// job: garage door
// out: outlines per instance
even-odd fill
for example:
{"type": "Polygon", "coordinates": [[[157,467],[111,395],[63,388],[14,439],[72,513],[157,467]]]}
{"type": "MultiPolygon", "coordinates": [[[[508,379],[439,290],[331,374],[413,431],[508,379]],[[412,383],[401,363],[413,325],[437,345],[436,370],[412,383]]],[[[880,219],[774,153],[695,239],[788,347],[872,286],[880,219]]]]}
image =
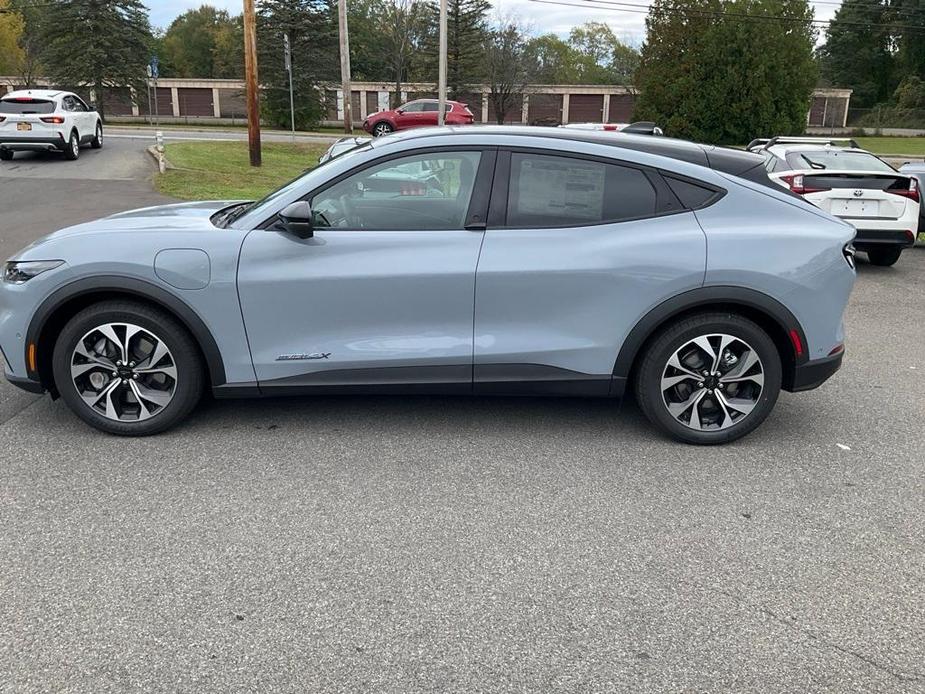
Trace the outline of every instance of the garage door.
{"type": "Polygon", "coordinates": [[[571,94],[570,99],[569,114],[568,121],[571,123],[592,122],[597,123],[603,122],[603,95],[589,94],[571,94]]]}
{"type": "Polygon", "coordinates": [[[627,93],[622,95],[611,95],[610,98],[609,112],[607,120],[612,123],[632,123],[635,97],[627,93]]]}
{"type": "Polygon", "coordinates": [[[154,97],[154,88],[150,89],[151,97],[151,105],[149,110],[148,95],[143,92],[139,94],[139,107],[141,115],[147,115],[155,112],[161,116],[167,116],[169,117],[173,115],[172,99],[171,88],[158,87],[157,90],[157,102],[155,110],[154,97]]]}
{"type": "Polygon", "coordinates": [[[180,111],[180,116],[189,116],[210,117],[214,115],[212,93],[211,88],[179,88],[178,95],[180,111]]]}
{"type": "Polygon", "coordinates": [[[532,125],[557,125],[561,123],[562,117],[562,96],[558,94],[532,94],[529,96],[528,117],[528,122],[532,125]]]}

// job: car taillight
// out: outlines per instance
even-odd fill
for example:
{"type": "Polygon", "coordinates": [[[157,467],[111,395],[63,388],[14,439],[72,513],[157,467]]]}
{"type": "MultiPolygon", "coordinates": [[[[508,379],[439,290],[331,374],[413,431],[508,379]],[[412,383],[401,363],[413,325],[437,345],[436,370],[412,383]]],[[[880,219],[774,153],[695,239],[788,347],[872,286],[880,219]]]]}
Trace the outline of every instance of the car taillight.
{"type": "Polygon", "coordinates": [[[65,122],[63,117],[57,116],[51,116],[49,117],[41,117],[40,120],[45,123],[54,124],[62,124],[65,122]]]}
{"type": "Polygon", "coordinates": [[[916,202],[920,202],[920,195],[918,187],[918,182],[916,178],[909,178],[909,189],[894,189],[890,188],[886,189],[886,192],[908,198],[916,202]]]}
{"type": "Polygon", "coordinates": [[[796,174],[792,175],[786,175],[781,177],[788,185],[791,191],[799,195],[804,195],[810,193],[822,192],[830,190],[830,188],[811,187],[807,187],[804,185],[805,179],[803,174],[796,174]]]}

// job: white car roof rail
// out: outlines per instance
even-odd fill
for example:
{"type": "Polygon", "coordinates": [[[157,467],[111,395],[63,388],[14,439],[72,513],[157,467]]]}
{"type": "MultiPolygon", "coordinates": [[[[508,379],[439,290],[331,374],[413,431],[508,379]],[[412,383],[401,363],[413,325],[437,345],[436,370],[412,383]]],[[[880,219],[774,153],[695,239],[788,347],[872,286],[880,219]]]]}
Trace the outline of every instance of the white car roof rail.
{"type": "Polygon", "coordinates": [[[794,136],[776,136],[771,138],[757,138],[751,141],[746,149],[750,151],[755,147],[761,146],[762,149],[766,149],[772,146],[780,144],[809,144],[836,145],[840,143],[848,143],[851,148],[862,149],[856,141],[849,137],[816,137],[794,136]]]}

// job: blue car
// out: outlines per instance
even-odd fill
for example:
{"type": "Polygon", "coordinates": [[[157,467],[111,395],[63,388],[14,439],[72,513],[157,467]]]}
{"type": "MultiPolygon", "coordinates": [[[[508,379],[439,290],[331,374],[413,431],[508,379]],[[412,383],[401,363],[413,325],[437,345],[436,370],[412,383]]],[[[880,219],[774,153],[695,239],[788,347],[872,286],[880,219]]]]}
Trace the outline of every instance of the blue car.
{"type": "Polygon", "coordinates": [[[26,247],[5,265],[0,293],[0,338],[7,379],[30,392],[59,395],[80,418],[100,430],[120,435],[153,435],[188,417],[206,388],[219,398],[366,392],[622,397],[632,390],[643,412],[659,430],[684,442],[713,445],[738,438],[755,429],[770,413],[781,389],[797,391],[818,387],[840,367],[844,353],[843,313],[855,278],[851,227],[769,181],[760,155],[649,136],[519,127],[417,129],[367,143],[323,164],[257,202],[203,202],[142,209],[63,229],[26,247]]]}

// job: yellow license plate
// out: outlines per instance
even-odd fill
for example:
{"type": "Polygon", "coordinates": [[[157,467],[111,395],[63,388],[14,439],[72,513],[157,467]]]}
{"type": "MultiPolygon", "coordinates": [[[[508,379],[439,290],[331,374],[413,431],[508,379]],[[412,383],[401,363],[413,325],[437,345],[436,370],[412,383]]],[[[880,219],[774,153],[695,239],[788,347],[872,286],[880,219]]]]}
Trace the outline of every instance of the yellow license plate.
{"type": "Polygon", "coordinates": [[[17,124],[17,130],[22,131],[31,131],[33,126],[29,123],[25,123],[21,122],[17,124]]]}

